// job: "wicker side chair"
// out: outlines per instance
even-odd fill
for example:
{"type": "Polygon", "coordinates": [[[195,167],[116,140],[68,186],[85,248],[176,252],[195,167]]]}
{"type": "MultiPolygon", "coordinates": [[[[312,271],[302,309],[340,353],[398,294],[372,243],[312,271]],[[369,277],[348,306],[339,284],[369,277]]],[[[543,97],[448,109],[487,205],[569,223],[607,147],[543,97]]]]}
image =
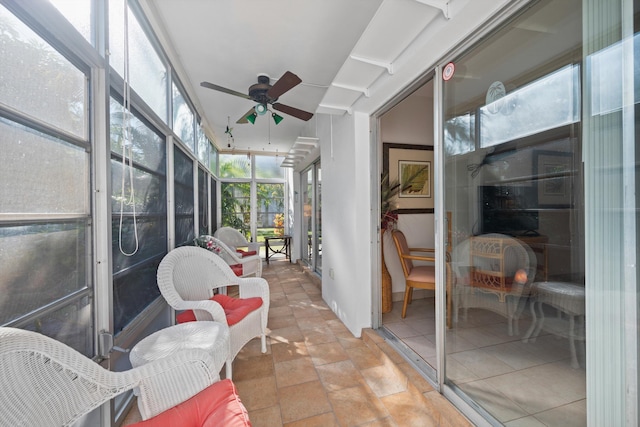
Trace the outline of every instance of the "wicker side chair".
{"type": "Polygon", "coordinates": [[[240,277],[248,277],[250,276],[261,277],[262,273],[262,260],[259,254],[255,251],[256,253],[252,255],[244,255],[227,245],[221,240],[215,237],[211,237],[222,250],[221,257],[230,265],[241,266],[241,270],[240,277]]]}
{"type": "Polygon", "coordinates": [[[270,299],[268,282],[264,279],[259,277],[241,278],[235,275],[232,269],[220,256],[200,247],[184,246],[170,251],[163,259],[158,267],[157,282],[162,295],[170,306],[176,310],[193,311],[196,320],[212,320],[229,325],[230,337],[230,354],[226,366],[226,378],[232,378],[232,361],[240,350],[253,338],[261,337],[261,352],[266,354],[266,331],[270,299]],[[262,298],[262,304],[257,308],[244,315],[238,322],[230,325],[225,310],[221,304],[213,300],[217,295],[226,294],[226,286],[238,285],[240,300],[262,298]]]}
{"type": "Polygon", "coordinates": [[[531,283],[535,280],[537,265],[537,260],[534,252],[529,246],[512,237],[496,233],[472,236],[464,246],[468,252],[468,267],[467,274],[459,275],[457,286],[461,286],[461,290],[457,295],[460,307],[464,309],[465,321],[469,308],[479,308],[492,311],[507,318],[508,336],[519,335],[518,320],[523,311],[526,300],[530,292],[531,283]]]}
{"type": "Polygon", "coordinates": [[[170,356],[127,371],[119,372],[110,371],[63,343],[38,333],[9,327],[1,327],[0,335],[0,426],[67,426],[119,394],[137,388],[140,414],[144,420],[162,413],[186,401],[217,382],[219,378],[216,368],[212,368],[213,359],[207,352],[197,349],[178,352],[170,356]]]}

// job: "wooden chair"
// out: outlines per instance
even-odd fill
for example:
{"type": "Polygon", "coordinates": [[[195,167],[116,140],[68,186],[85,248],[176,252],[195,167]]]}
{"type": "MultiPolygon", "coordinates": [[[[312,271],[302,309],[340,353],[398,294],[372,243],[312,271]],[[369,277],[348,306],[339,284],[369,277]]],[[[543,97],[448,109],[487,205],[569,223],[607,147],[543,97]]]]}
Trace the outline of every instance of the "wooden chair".
{"type": "Polygon", "coordinates": [[[407,306],[411,301],[414,288],[430,290],[435,290],[436,285],[435,280],[435,265],[422,265],[418,266],[414,265],[413,261],[425,261],[435,263],[435,256],[426,256],[412,255],[412,252],[416,252],[434,254],[435,250],[426,248],[410,248],[407,243],[406,238],[403,232],[399,230],[393,230],[392,235],[402,267],[406,283],[402,313],[402,318],[406,317],[407,306]]]}

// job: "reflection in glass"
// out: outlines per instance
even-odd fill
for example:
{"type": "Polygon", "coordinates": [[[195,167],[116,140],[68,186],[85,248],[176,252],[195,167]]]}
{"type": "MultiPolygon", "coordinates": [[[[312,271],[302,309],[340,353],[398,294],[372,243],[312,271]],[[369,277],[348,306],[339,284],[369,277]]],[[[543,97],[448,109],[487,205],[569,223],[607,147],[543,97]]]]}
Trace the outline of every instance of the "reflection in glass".
{"type": "MultiPolygon", "coordinates": [[[[580,137],[581,2],[539,2],[456,60],[456,69],[465,70],[465,76],[443,82],[445,121],[444,186],[444,207],[449,216],[451,287],[449,293],[451,324],[445,335],[445,382],[466,399],[473,400],[502,424],[555,419],[571,419],[574,425],[586,425],[585,325],[584,200],[581,169],[582,143],[580,137]],[[544,21],[547,31],[534,33],[525,29],[539,28],[541,17],[559,16],[563,19],[544,21]],[[519,53],[505,56],[503,49],[517,44],[519,53]],[[506,87],[504,95],[491,90],[506,87]]],[[[427,360],[435,363],[435,355],[426,355],[427,360]]]]}

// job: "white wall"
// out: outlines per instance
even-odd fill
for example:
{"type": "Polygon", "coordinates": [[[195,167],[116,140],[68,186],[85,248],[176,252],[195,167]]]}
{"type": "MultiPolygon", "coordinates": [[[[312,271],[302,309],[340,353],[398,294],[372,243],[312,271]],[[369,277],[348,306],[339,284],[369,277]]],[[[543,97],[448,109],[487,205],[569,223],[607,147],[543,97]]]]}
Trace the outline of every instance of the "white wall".
{"type": "MultiPolygon", "coordinates": [[[[372,141],[369,116],[379,110],[394,96],[433,67],[442,56],[509,1],[505,0],[457,0],[453,2],[455,12],[450,20],[443,20],[420,35],[416,44],[407,51],[408,56],[398,60],[393,75],[384,75],[370,88],[370,97],[362,97],[353,106],[353,115],[330,116],[318,114],[315,130],[308,135],[320,138],[322,167],[322,200],[323,266],[322,289],[324,299],[355,336],[360,336],[362,327],[372,327],[372,315],[373,311],[372,290],[379,277],[372,275],[373,257],[377,257],[378,241],[372,230],[373,213],[377,214],[371,195],[372,186],[378,184],[380,172],[369,168],[374,151],[370,147],[379,141],[372,141]],[[329,277],[333,269],[333,278],[329,277]]],[[[421,135],[426,131],[422,130],[416,133],[421,135]]]]}

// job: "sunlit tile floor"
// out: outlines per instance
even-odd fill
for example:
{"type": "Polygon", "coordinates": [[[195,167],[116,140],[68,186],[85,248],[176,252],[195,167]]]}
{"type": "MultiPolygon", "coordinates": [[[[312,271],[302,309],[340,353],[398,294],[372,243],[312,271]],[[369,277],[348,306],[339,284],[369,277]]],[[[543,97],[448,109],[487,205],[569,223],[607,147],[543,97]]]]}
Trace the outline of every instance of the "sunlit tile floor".
{"type": "MultiPolygon", "coordinates": [[[[586,425],[586,379],[583,356],[580,369],[572,368],[568,340],[548,333],[543,333],[534,341],[523,342],[522,338],[531,324],[531,318],[525,309],[519,323],[519,334],[508,336],[505,318],[488,310],[480,309],[469,309],[466,321],[460,312],[459,322],[446,332],[447,375],[461,390],[479,403],[501,422],[510,427],[523,426],[531,427],[546,426],[579,427],[586,425]]],[[[416,299],[410,304],[405,320],[400,317],[402,302],[394,302],[392,311],[383,315],[383,326],[431,366],[436,365],[434,298],[416,299]]]]}
{"type": "MultiPolygon", "coordinates": [[[[361,338],[355,338],[323,301],[317,279],[296,265],[284,260],[273,259],[269,266],[264,265],[263,276],[269,282],[271,295],[267,354],[260,354],[259,339],[254,339],[236,357],[233,368],[233,379],[255,427],[297,426],[472,426],[469,422],[386,342],[374,330],[365,330],[361,338]]],[[[124,425],[140,420],[135,405],[124,425]]]]}

